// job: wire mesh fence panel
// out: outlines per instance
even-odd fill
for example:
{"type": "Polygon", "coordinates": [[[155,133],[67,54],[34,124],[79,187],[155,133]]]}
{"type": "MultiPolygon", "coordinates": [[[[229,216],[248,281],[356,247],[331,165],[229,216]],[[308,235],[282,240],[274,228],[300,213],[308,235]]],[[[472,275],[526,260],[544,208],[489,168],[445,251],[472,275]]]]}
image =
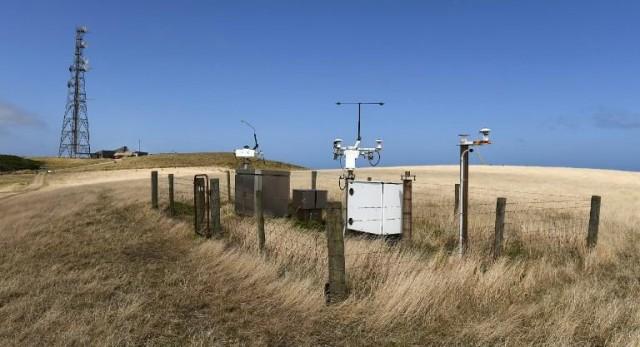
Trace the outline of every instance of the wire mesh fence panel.
{"type": "MultiPolygon", "coordinates": [[[[492,252],[495,240],[496,201],[497,197],[507,197],[504,237],[505,247],[508,255],[517,255],[517,253],[540,254],[546,249],[550,251],[570,251],[582,247],[588,223],[590,203],[587,197],[577,195],[502,189],[471,186],[468,207],[468,234],[471,251],[486,255],[492,252]]],[[[455,184],[432,183],[416,181],[414,185],[413,202],[413,217],[414,239],[422,246],[452,250],[456,248],[459,229],[459,213],[456,209],[455,184]]]]}

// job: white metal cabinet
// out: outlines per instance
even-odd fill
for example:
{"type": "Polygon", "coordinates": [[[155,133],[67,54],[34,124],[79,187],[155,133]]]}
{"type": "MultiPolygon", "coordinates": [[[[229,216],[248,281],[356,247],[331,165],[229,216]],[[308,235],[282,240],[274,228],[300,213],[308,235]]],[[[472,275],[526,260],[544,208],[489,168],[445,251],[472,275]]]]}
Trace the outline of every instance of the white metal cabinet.
{"type": "Polygon", "coordinates": [[[383,217],[383,226],[382,224],[383,235],[400,234],[402,233],[402,212],[403,190],[403,185],[398,183],[383,183],[383,202],[384,208],[382,209],[383,217]]]}
{"type": "Polygon", "coordinates": [[[388,235],[401,234],[402,199],[403,191],[403,187],[401,183],[390,183],[374,181],[354,181],[349,183],[347,194],[347,229],[378,235],[388,235]]]}

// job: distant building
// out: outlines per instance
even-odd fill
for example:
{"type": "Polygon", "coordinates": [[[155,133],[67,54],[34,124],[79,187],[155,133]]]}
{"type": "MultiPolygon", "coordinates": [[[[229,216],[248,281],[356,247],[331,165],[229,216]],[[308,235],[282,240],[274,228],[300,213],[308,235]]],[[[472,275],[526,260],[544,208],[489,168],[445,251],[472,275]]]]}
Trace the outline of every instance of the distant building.
{"type": "Polygon", "coordinates": [[[91,158],[101,158],[99,159],[106,158],[114,158],[115,152],[116,151],[110,150],[101,150],[91,154],[91,158]]]}
{"type": "Polygon", "coordinates": [[[123,146],[113,150],[101,150],[91,154],[91,158],[101,158],[116,159],[120,159],[125,157],[144,156],[148,155],[148,152],[136,151],[130,151],[127,146],[123,146]]]}

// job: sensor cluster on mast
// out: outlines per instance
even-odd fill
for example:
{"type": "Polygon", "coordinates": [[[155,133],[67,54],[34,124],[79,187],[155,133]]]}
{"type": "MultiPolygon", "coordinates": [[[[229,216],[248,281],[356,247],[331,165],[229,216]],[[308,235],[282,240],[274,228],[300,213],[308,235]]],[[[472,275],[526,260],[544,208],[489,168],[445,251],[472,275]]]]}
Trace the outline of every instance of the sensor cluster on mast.
{"type": "Polygon", "coordinates": [[[245,169],[249,167],[250,163],[250,159],[255,158],[260,159],[264,159],[264,153],[260,150],[255,127],[246,121],[241,119],[241,122],[251,128],[253,131],[254,146],[245,145],[243,148],[235,150],[235,154],[236,158],[241,158],[243,161],[243,166],[245,169]]]}
{"type": "Polygon", "coordinates": [[[380,153],[382,150],[382,140],[377,138],[375,147],[361,147],[361,105],[376,105],[383,106],[384,102],[336,102],[338,106],[347,104],[354,105],[358,105],[357,137],[353,146],[342,146],[342,139],[336,138],[333,142],[333,148],[334,160],[340,159],[341,161],[344,156],[344,167],[347,171],[347,175],[341,178],[351,180],[355,179],[354,171],[356,168],[356,162],[358,158],[362,157],[367,159],[371,166],[376,166],[380,161],[380,153]]]}

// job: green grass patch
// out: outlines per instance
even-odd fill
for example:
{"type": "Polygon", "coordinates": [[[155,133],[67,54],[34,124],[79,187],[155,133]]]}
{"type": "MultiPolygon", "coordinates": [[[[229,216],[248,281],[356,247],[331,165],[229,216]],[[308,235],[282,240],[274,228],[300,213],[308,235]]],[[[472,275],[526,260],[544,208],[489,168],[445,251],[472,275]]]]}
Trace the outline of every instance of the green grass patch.
{"type": "Polygon", "coordinates": [[[19,156],[0,154],[0,172],[9,172],[25,170],[36,170],[40,169],[42,163],[38,161],[20,157],[19,156]]]}

